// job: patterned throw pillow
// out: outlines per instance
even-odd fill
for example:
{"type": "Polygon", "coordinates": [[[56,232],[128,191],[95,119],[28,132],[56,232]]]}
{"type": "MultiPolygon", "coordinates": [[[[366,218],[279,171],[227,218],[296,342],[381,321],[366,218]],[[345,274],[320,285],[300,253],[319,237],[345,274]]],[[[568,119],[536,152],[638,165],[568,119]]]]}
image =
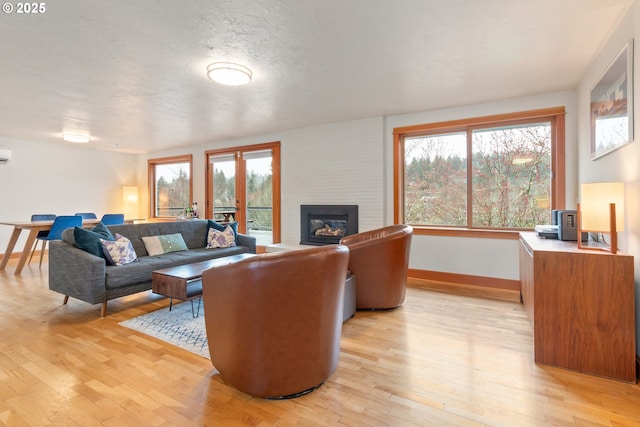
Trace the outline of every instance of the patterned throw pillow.
{"type": "Polygon", "coordinates": [[[231,226],[227,226],[223,231],[219,231],[214,228],[210,228],[208,233],[207,244],[206,248],[219,248],[232,247],[236,246],[235,238],[235,234],[231,226]]]}
{"type": "Polygon", "coordinates": [[[129,239],[117,233],[115,234],[116,241],[100,239],[105,257],[111,264],[118,266],[124,265],[133,262],[137,259],[137,255],[129,239]]]}
{"type": "Polygon", "coordinates": [[[173,234],[141,237],[148,253],[151,256],[169,253],[178,251],[189,250],[180,232],[173,234]]]}
{"type": "Polygon", "coordinates": [[[212,228],[216,230],[221,232],[224,231],[227,226],[231,227],[234,233],[236,245],[238,245],[239,244],[237,234],[238,236],[238,232],[237,229],[238,224],[237,222],[233,222],[226,224],[221,224],[213,220],[208,220],[206,243],[208,243],[209,230],[212,228]]]}

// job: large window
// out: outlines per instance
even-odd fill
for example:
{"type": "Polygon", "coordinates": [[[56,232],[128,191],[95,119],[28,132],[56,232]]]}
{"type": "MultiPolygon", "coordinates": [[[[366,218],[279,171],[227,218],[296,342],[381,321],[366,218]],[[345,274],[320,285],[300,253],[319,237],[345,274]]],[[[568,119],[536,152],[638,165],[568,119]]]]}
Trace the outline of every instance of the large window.
{"type": "Polygon", "coordinates": [[[564,108],[557,108],[394,129],[396,177],[396,221],[413,225],[495,229],[529,229],[538,224],[549,223],[551,209],[564,207],[564,108]]]}
{"type": "Polygon", "coordinates": [[[151,214],[151,218],[165,218],[176,217],[185,213],[185,209],[192,205],[192,155],[180,156],[148,160],[151,214]]]}

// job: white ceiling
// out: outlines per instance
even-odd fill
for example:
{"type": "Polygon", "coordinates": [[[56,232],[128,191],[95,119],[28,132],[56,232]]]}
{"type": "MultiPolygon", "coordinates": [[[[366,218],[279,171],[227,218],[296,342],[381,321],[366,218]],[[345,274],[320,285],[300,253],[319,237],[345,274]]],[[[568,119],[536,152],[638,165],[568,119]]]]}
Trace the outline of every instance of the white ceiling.
{"type": "Polygon", "coordinates": [[[91,147],[130,152],[149,152],[177,146],[220,141],[331,122],[427,110],[575,88],[614,27],[634,0],[182,0],[58,0],[45,2],[46,11],[41,15],[0,14],[0,137],[59,142],[63,131],[86,131],[92,135],[91,147]],[[249,66],[255,76],[251,84],[243,87],[224,87],[206,79],[206,66],[213,61],[234,61],[249,66]]]}

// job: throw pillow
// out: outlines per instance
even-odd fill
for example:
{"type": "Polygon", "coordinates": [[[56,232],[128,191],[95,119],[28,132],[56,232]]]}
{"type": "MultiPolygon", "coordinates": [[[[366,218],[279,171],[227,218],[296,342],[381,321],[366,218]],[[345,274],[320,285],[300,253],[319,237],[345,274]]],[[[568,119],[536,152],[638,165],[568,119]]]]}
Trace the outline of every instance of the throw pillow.
{"type": "Polygon", "coordinates": [[[74,227],[74,236],[77,247],[93,255],[100,257],[105,258],[100,240],[101,239],[113,241],[114,237],[107,227],[100,221],[94,228],[90,230],[79,227],[74,227]]]}
{"type": "Polygon", "coordinates": [[[137,259],[137,255],[130,240],[120,234],[116,233],[114,241],[100,239],[105,257],[110,263],[117,266],[121,266],[133,262],[137,259]]]}
{"type": "Polygon", "coordinates": [[[219,248],[232,247],[236,246],[235,238],[235,234],[231,226],[227,226],[223,231],[219,231],[214,228],[209,228],[209,231],[207,241],[207,248],[219,248]]]}
{"type": "Polygon", "coordinates": [[[142,237],[143,242],[149,255],[153,256],[172,252],[188,250],[185,241],[180,233],[176,233],[174,234],[142,237]]]}
{"type": "Polygon", "coordinates": [[[207,237],[207,244],[208,242],[209,230],[213,228],[214,229],[221,232],[225,230],[227,226],[231,227],[232,230],[234,234],[234,237],[236,245],[238,245],[237,232],[238,223],[237,222],[233,222],[228,224],[221,224],[217,222],[212,220],[208,220],[207,237]]]}

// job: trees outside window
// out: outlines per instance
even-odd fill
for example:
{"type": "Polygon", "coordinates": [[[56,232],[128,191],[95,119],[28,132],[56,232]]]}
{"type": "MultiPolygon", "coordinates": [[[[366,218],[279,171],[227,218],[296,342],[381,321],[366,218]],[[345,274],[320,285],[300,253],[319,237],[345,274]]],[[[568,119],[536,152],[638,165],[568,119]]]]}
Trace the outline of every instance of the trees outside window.
{"type": "Polygon", "coordinates": [[[497,128],[472,132],[473,169],[472,174],[472,222],[474,226],[493,228],[532,228],[537,224],[549,224],[551,207],[551,123],[539,123],[506,128],[497,128]]]}
{"type": "Polygon", "coordinates": [[[536,111],[395,129],[396,153],[396,218],[401,222],[419,226],[437,226],[500,229],[531,229],[537,224],[549,223],[551,209],[563,207],[564,185],[564,108],[536,111]]]}
{"type": "Polygon", "coordinates": [[[466,137],[464,131],[454,133],[405,138],[405,221],[412,224],[465,226],[466,222],[466,198],[467,186],[466,137]]]}
{"type": "Polygon", "coordinates": [[[158,218],[177,217],[185,213],[185,209],[192,205],[192,155],[174,157],[157,159],[150,159],[148,162],[151,210],[151,217],[158,218]]]}

